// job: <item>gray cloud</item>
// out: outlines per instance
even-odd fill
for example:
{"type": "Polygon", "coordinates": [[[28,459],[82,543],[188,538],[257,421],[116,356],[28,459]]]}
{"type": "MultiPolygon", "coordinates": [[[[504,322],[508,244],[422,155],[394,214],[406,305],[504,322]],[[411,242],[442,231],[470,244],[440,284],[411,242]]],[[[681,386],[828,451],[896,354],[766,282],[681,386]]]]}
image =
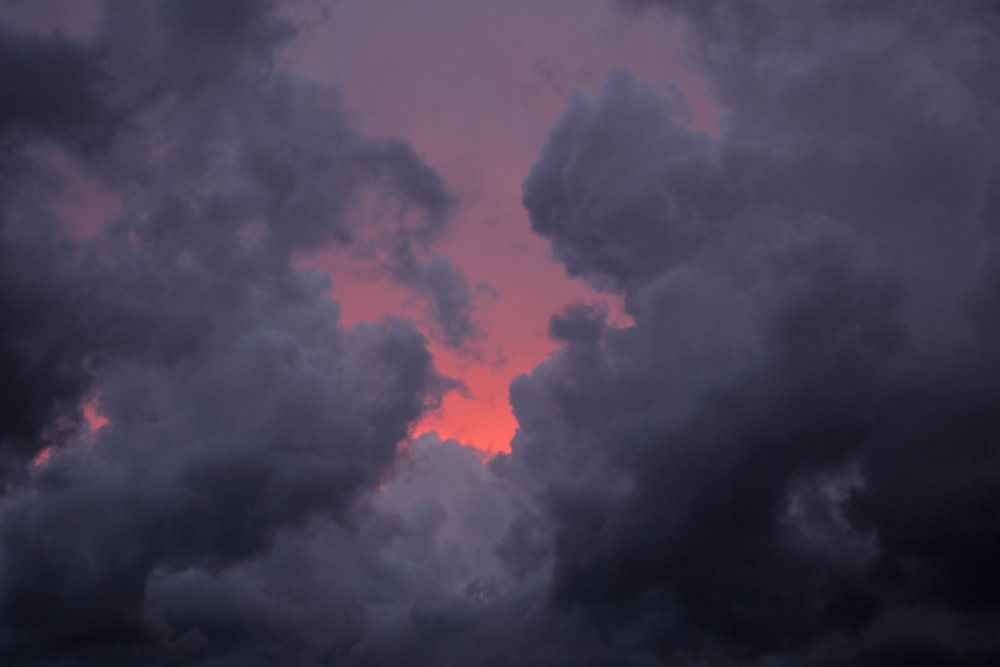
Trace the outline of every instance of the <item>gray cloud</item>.
{"type": "Polygon", "coordinates": [[[586,277],[599,288],[621,289],[647,279],[687,257],[710,234],[713,222],[725,212],[727,195],[716,148],[708,136],[686,130],[692,116],[679,95],[669,101],[651,86],[634,80],[625,70],[611,73],[604,94],[593,99],[577,91],[555,128],[524,185],[524,204],[531,216],[533,230],[552,241],[553,256],[564,263],[570,275],[586,277]]]}
{"type": "MultiPolygon", "coordinates": [[[[396,271],[397,279],[412,287],[418,293],[426,296],[425,316],[434,326],[431,333],[448,348],[459,350],[468,349],[470,343],[484,339],[486,334],[474,319],[474,312],[476,299],[463,274],[446,257],[434,256],[423,264],[410,261],[401,264],[396,271]]],[[[487,290],[492,294],[492,290],[487,286],[487,290]]]]}
{"type": "Polygon", "coordinates": [[[634,324],[616,327],[600,307],[577,304],[551,318],[556,354],[513,383],[510,395],[519,427],[510,452],[483,467],[473,450],[429,436],[397,452],[411,425],[457,384],[435,372],[421,335],[398,319],[343,328],[324,276],[299,268],[296,259],[332,247],[370,258],[422,297],[442,343],[463,350],[481,335],[470,307],[475,293],[448,259],[433,254],[454,207],[446,185],[405,143],[355,133],[335,93],[276,71],[272,57],[294,33],[267,2],[116,3],[90,36],[64,37],[4,28],[0,59],[44,76],[0,112],[4,148],[0,232],[0,473],[0,658],[25,665],[448,665],[680,665],[991,664],[997,661],[998,457],[997,253],[998,15],[991,3],[746,2],[639,2],[688,23],[693,53],[724,111],[719,137],[690,130],[692,113],[680,94],[616,70],[598,95],[575,94],[523,185],[530,221],[569,273],[622,297],[634,324]],[[62,187],[50,152],[64,156],[121,199],[121,209],[92,237],[74,241],[53,209],[62,187]],[[80,402],[95,391],[110,424],[97,432],[81,428],[80,402]],[[42,467],[29,462],[46,446],[54,453],[42,467]]]}
{"type": "MultiPolygon", "coordinates": [[[[83,39],[15,34],[0,37],[8,93],[0,121],[5,146],[0,251],[0,360],[4,380],[0,418],[0,657],[21,664],[267,664],[276,658],[314,661],[340,655],[365,634],[368,602],[407,595],[420,582],[397,574],[402,566],[377,562],[397,531],[387,509],[372,509],[368,498],[390,473],[409,428],[457,384],[435,372],[423,338],[408,321],[390,320],[343,328],[325,276],[299,268],[297,258],[332,246],[386,257],[391,271],[401,262],[437,278],[415,281],[412,288],[431,299],[442,323],[454,317],[474,328],[462,277],[446,260],[423,261],[449,220],[453,201],[440,177],[401,140],[365,138],[352,130],[335,94],[276,70],[270,60],[292,33],[269,2],[112,3],[94,34],[83,39]],[[62,185],[51,154],[73,162],[121,200],[120,210],[89,238],[74,241],[53,207],[62,185]],[[82,427],[81,401],[96,392],[109,425],[92,434],[82,427]],[[361,211],[371,194],[386,205],[385,211],[361,211]],[[334,553],[342,564],[331,574],[322,561],[334,553]],[[52,455],[42,467],[30,462],[45,447],[52,455]],[[350,572],[368,564],[373,568],[352,584],[350,572]]],[[[448,331],[457,346],[469,331],[448,331]]]]}
{"type": "Polygon", "coordinates": [[[700,67],[713,84],[725,115],[718,140],[690,130],[686,108],[619,71],[594,98],[579,93],[556,126],[523,188],[534,230],[547,237],[567,272],[624,295],[635,326],[614,328],[599,313],[575,308],[553,320],[552,333],[566,344],[558,355],[512,385],[511,398],[520,427],[510,459],[497,466],[535,489],[544,514],[554,525],[552,599],[556,613],[581,613],[606,635],[605,650],[686,664],[904,664],[918,655],[943,664],[985,664],[1000,654],[989,627],[997,619],[996,528],[986,518],[997,508],[995,439],[1000,425],[986,406],[996,402],[995,345],[988,341],[995,225],[997,122],[997,13],[988,3],[662,3],[670,15],[688,20],[700,67]],[[908,615],[930,620],[906,626],[908,615]]]}

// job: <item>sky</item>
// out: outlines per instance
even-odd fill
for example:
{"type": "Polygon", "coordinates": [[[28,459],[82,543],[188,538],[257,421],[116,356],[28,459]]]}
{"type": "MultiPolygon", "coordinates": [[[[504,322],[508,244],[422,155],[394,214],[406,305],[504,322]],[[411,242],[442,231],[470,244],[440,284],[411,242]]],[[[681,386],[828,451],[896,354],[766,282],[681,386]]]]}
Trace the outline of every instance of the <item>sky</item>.
{"type": "MultiPolygon", "coordinates": [[[[460,200],[456,224],[440,247],[473,286],[484,336],[458,354],[434,340],[430,346],[440,369],[464,381],[469,392],[448,394],[440,411],[422,420],[415,433],[431,430],[491,452],[507,450],[516,426],[506,396],[511,381],[546,358],[555,347],[546,333],[549,315],[578,300],[598,301],[620,312],[618,301],[568,277],[550,257],[545,243],[532,233],[521,202],[521,182],[574,87],[596,93],[608,71],[623,66],[660,84],[682,86],[700,114],[697,127],[711,131],[719,117],[702,82],[687,63],[681,26],[664,21],[636,21],[608,2],[467,2],[436,0],[427,3],[374,1],[313,6],[300,9],[299,19],[309,25],[287,52],[285,65],[297,73],[338,87],[357,126],[370,134],[402,137],[445,178],[460,200]]],[[[403,289],[364,270],[332,261],[315,263],[333,274],[335,294],[347,323],[399,312],[419,321],[420,309],[403,289]]]]}
{"type": "Polygon", "coordinates": [[[479,0],[9,0],[0,7],[0,663],[32,667],[401,665],[787,667],[1000,664],[1000,411],[1000,254],[1000,8],[989,0],[479,0]]]}

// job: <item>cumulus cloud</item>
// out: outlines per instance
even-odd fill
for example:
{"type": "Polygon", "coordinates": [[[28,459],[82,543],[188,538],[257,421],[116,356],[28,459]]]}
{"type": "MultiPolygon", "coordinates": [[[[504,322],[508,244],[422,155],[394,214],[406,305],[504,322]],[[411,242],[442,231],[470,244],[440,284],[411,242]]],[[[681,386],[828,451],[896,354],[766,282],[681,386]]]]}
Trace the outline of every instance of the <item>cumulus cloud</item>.
{"type": "Polygon", "coordinates": [[[352,129],[335,93],[278,70],[272,59],[294,32],[269,1],[236,0],[224,2],[108,3],[90,35],[10,29],[0,37],[2,169],[0,239],[0,484],[0,656],[18,664],[261,663],[280,660],[328,660],[360,641],[369,615],[364,605],[416,594],[418,577],[400,575],[401,566],[377,561],[402,529],[391,508],[371,508],[370,496],[389,477],[410,427],[458,383],[436,372],[424,340],[411,323],[393,319],[342,327],[327,276],[300,268],[298,258],[329,247],[387,257],[389,270],[433,302],[440,322],[461,321],[447,332],[455,346],[476,330],[462,275],[445,260],[423,260],[448,223],[454,203],[443,180],[402,140],[363,137],[352,129]],[[63,192],[59,160],[81,169],[122,203],[96,234],[78,240],[53,204],[63,192]],[[108,424],[92,434],[82,424],[81,403],[95,393],[108,424]],[[359,211],[373,194],[386,206],[379,216],[359,211]],[[41,467],[31,462],[44,449],[50,456],[41,467]]]}
{"type": "Polygon", "coordinates": [[[997,510],[996,402],[996,346],[988,338],[996,210],[997,86],[992,73],[1000,60],[997,11],[990,4],[720,2],[646,2],[688,22],[698,66],[713,84],[724,113],[719,138],[692,131],[684,104],[620,70],[597,96],[575,95],[523,186],[533,228],[547,238],[568,272],[623,295],[635,326],[610,327],[599,314],[577,308],[553,320],[552,332],[566,343],[561,353],[512,385],[511,398],[520,427],[504,470],[528,478],[553,528],[552,608],[582,614],[608,634],[608,650],[689,664],[904,664],[918,656],[948,664],[984,664],[1000,655],[990,628],[997,614],[997,527],[986,518],[997,510]]]}
{"type": "Polygon", "coordinates": [[[430,436],[400,448],[412,425],[457,384],[435,371],[421,334],[400,319],[343,327],[324,276],[301,268],[298,259],[332,246],[368,257],[423,297],[441,343],[459,350],[482,335],[470,310],[474,292],[448,259],[433,254],[454,207],[446,186],[406,143],[356,133],[334,92],[277,70],[272,58],[295,32],[268,1],[112,3],[90,33],[67,35],[2,22],[0,84],[14,101],[0,109],[0,375],[0,658],[26,665],[190,664],[787,665],[991,664],[999,660],[998,492],[998,211],[1000,17],[993,3],[686,1],[621,2],[687,24],[694,60],[724,112],[717,136],[691,130],[692,114],[679,91],[615,70],[595,96],[575,92],[524,182],[523,200],[533,226],[568,272],[622,298],[632,323],[619,326],[598,306],[577,303],[551,319],[549,334],[560,348],[509,390],[519,427],[509,452],[484,465],[474,450],[430,436]],[[52,155],[72,161],[122,202],[96,235],[74,238],[54,206],[62,186],[52,155]],[[96,391],[109,424],[93,433],[81,425],[80,403],[96,391]],[[39,74],[23,86],[17,71],[39,74]]]}

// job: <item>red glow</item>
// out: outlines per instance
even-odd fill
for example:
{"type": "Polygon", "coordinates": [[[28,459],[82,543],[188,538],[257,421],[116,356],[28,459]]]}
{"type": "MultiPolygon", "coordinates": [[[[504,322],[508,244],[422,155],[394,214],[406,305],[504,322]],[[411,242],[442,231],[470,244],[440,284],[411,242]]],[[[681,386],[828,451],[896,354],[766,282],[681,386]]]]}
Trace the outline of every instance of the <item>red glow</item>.
{"type": "Polygon", "coordinates": [[[47,447],[42,450],[34,457],[33,462],[34,466],[40,466],[47,462],[51,457],[51,447],[47,447]]]}
{"type": "Polygon", "coordinates": [[[99,430],[110,423],[104,415],[99,412],[98,405],[98,401],[99,397],[96,395],[84,403],[83,408],[83,415],[89,427],[92,432],[99,430]]]}
{"type": "MultiPolygon", "coordinates": [[[[508,401],[508,386],[517,375],[530,371],[554,350],[547,334],[549,316],[576,300],[605,300],[616,321],[626,321],[614,303],[569,278],[549,258],[548,243],[533,234],[521,203],[520,185],[576,85],[593,92],[600,88],[608,70],[623,66],[652,81],[673,80],[689,95],[699,129],[713,131],[719,116],[701,81],[684,67],[682,32],[665,22],[628,20],[610,3],[584,3],[577,0],[513,0],[503,3],[431,0],[425,3],[395,4],[386,12],[382,0],[344,4],[334,7],[326,24],[318,14],[290,51],[286,64],[298,73],[339,86],[362,131],[374,135],[398,136],[409,142],[453,187],[463,202],[451,237],[434,250],[450,257],[473,285],[487,281],[500,295],[480,309],[479,319],[489,338],[479,347],[479,360],[430,344],[438,369],[465,382],[471,395],[449,394],[440,410],[425,417],[414,430],[414,437],[431,430],[490,452],[507,451],[516,426],[508,401]]],[[[396,314],[420,321],[422,311],[406,291],[383,278],[362,275],[355,262],[317,256],[309,265],[330,271],[346,324],[396,314]]]]}
{"type": "MultiPolygon", "coordinates": [[[[106,426],[110,423],[107,417],[100,413],[98,405],[99,395],[95,394],[83,403],[82,408],[83,416],[89,430],[93,433],[106,426]]],[[[32,463],[36,466],[40,466],[46,463],[51,459],[53,451],[51,446],[43,448],[34,458],[32,463]]]]}

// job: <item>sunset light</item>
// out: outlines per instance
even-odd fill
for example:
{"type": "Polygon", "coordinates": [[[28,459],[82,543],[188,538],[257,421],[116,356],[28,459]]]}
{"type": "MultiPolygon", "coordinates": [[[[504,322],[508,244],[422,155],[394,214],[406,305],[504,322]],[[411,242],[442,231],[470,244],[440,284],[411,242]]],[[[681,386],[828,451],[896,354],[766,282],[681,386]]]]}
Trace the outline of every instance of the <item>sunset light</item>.
{"type": "Polygon", "coordinates": [[[0,12],[0,667],[982,667],[1000,665],[1000,1],[992,0],[3,0],[0,12]]]}

